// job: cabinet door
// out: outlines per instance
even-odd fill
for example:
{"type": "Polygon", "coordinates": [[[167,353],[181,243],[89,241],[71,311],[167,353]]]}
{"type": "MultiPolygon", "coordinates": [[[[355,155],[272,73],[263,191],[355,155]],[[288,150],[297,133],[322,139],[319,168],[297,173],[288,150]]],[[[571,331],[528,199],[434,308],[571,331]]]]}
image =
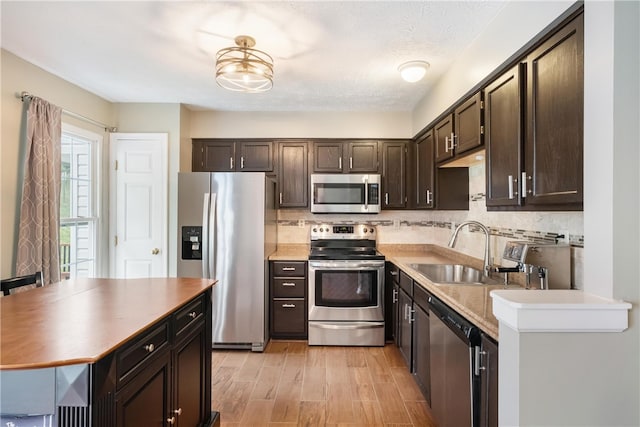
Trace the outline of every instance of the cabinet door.
{"type": "Polygon", "coordinates": [[[306,142],[287,142],[279,144],[279,171],[278,175],[279,197],[279,208],[303,208],[308,206],[308,191],[309,193],[308,178],[307,156],[308,148],[306,142]]]}
{"type": "Polygon", "coordinates": [[[454,151],[456,155],[460,154],[472,149],[479,147],[483,144],[482,111],[482,92],[479,92],[454,110],[455,137],[454,142],[454,151]]]}
{"type": "Polygon", "coordinates": [[[382,176],[383,208],[388,209],[406,208],[406,154],[407,148],[405,142],[385,142],[383,145],[383,167],[382,176]]]}
{"type": "Polygon", "coordinates": [[[393,264],[389,262],[386,262],[385,289],[385,319],[386,341],[395,341],[396,337],[398,306],[398,287],[397,282],[399,273],[399,269],[393,264]]]}
{"type": "Polygon", "coordinates": [[[430,378],[429,373],[430,369],[429,348],[429,322],[428,313],[416,304],[414,304],[413,343],[413,359],[414,377],[418,385],[429,403],[430,399],[429,394],[430,382],[430,378]]]}
{"type": "Polygon", "coordinates": [[[170,414],[168,418],[176,417],[174,425],[181,427],[198,425],[207,418],[205,401],[205,387],[210,386],[206,383],[204,374],[206,360],[204,356],[207,350],[207,341],[205,335],[204,321],[196,333],[179,343],[175,350],[174,359],[176,402],[170,414]]]}
{"type": "Polygon", "coordinates": [[[235,143],[231,141],[210,141],[200,143],[200,160],[201,164],[197,170],[194,164],[192,170],[197,171],[224,172],[235,171],[235,143]]]}
{"type": "Polygon", "coordinates": [[[284,337],[302,337],[307,335],[306,303],[304,299],[274,299],[272,302],[272,320],[271,322],[272,328],[271,332],[273,336],[284,337]]]}
{"type": "Polygon", "coordinates": [[[522,147],[521,118],[522,110],[521,66],[517,65],[489,85],[485,90],[485,129],[487,197],[486,206],[511,206],[520,205],[519,188],[522,160],[522,147]]]}
{"type": "Polygon", "coordinates": [[[313,163],[313,173],[339,173],[343,172],[343,142],[339,141],[333,142],[315,142],[313,145],[313,152],[314,156],[313,163]]]}
{"type": "Polygon", "coordinates": [[[116,394],[116,426],[123,427],[155,426],[164,427],[170,411],[171,383],[171,359],[169,351],[165,351],[138,374],[116,394]]]}
{"type": "Polygon", "coordinates": [[[249,172],[254,171],[263,171],[268,172],[273,170],[273,154],[272,149],[273,143],[270,141],[246,141],[244,142],[238,142],[239,162],[238,166],[240,171],[245,171],[249,172]]]}
{"type": "Polygon", "coordinates": [[[435,156],[436,163],[438,163],[452,158],[454,154],[453,150],[451,147],[452,143],[451,140],[454,129],[453,124],[453,114],[448,115],[435,125],[434,130],[435,156]]]}
{"type": "Polygon", "coordinates": [[[527,57],[527,120],[528,128],[525,150],[526,171],[527,175],[526,184],[527,192],[524,196],[526,205],[545,205],[572,204],[581,210],[583,198],[583,18],[582,14],[555,34],[527,57]]]}
{"type": "Polygon", "coordinates": [[[481,355],[480,359],[481,365],[484,369],[480,369],[480,385],[480,421],[479,425],[482,427],[498,427],[498,344],[484,334],[482,334],[481,347],[481,355]]]}
{"type": "Polygon", "coordinates": [[[412,319],[413,303],[411,298],[404,290],[400,289],[398,297],[398,307],[400,311],[399,316],[398,341],[399,350],[411,373],[413,371],[412,362],[412,319]]]}
{"type": "Polygon", "coordinates": [[[434,146],[434,131],[430,130],[416,142],[416,153],[415,160],[416,164],[415,168],[416,172],[416,208],[434,208],[434,146]]]}
{"type": "Polygon", "coordinates": [[[362,142],[352,142],[348,143],[347,154],[345,160],[348,164],[348,171],[351,173],[379,173],[379,164],[378,159],[379,145],[377,141],[364,141],[362,142]]]}

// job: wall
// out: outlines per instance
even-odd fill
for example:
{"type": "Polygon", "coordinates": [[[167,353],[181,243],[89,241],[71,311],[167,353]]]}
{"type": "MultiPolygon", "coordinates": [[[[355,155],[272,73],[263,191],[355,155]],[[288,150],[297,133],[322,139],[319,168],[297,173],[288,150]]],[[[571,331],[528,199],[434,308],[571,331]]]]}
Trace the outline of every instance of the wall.
{"type": "Polygon", "coordinates": [[[409,113],[372,112],[368,113],[337,113],[315,112],[311,113],[293,112],[274,113],[244,112],[227,112],[195,111],[191,114],[191,138],[211,137],[220,138],[263,138],[267,137],[284,138],[412,138],[409,113]]]}
{"type": "MultiPolygon", "coordinates": [[[[0,215],[0,277],[5,278],[15,274],[15,247],[17,239],[17,222],[19,203],[18,199],[19,152],[19,142],[22,120],[23,103],[15,96],[23,91],[29,92],[69,111],[109,125],[113,124],[113,111],[112,104],[105,100],[47,72],[38,67],[19,58],[7,51],[1,49],[1,136],[0,163],[2,167],[0,173],[1,198],[0,215]]],[[[70,117],[63,113],[63,121],[96,133],[105,133],[105,141],[109,141],[104,129],[70,117]]],[[[107,144],[103,144],[103,159],[108,156],[107,144]]],[[[103,200],[103,215],[107,214],[107,200],[103,200]]],[[[106,222],[101,225],[105,227],[106,222]]]]}

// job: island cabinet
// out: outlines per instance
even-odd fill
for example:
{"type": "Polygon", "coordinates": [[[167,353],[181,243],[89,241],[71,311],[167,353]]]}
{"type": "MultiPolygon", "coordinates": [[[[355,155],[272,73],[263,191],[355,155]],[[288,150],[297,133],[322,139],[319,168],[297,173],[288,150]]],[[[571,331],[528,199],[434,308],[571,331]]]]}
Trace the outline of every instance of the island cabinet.
{"type": "Polygon", "coordinates": [[[474,149],[480,148],[484,143],[483,138],[484,129],[483,124],[483,93],[480,91],[457,106],[454,110],[439,121],[434,127],[435,155],[436,163],[440,163],[445,162],[468,152],[474,149]]]}
{"type": "Polygon", "coordinates": [[[216,172],[241,172],[245,171],[250,172],[269,172],[273,171],[273,141],[269,140],[244,140],[240,141],[232,140],[206,139],[193,139],[192,144],[192,170],[195,172],[201,171],[216,172]]]}
{"type": "Polygon", "coordinates": [[[579,15],[528,54],[520,63],[504,73],[485,88],[486,101],[487,207],[491,210],[581,210],[583,205],[583,15],[579,15]]]}
{"type": "Polygon", "coordinates": [[[308,143],[305,141],[290,141],[286,142],[278,142],[278,176],[279,208],[303,208],[308,207],[309,182],[308,165],[308,143]]]}
{"type": "Polygon", "coordinates": [[[270,329],[272,338],[306,339],[308,327],[307,314],[307,274],[306,261],[271,261],[270,276],[271,292],[270,329]]]}
{"type": "Polygon", "coordinates": [[[407,142],[403,141],[385,141],[382,145],[382,156],[383,160],[382,175],[382,195],[383,193],[382,206],[383,209],[404,209],[407,205],[407,188],[406,184],[407,168],[407,142]]]}
{"type": "Polygon", "coordinates": [[[379,173],[379,141],[363,140],[365,141],[316,141],[313,145],[313,173],[379,173]]]}
{"type": "Polygon", "coordinates": [[[3,395],[2,408],[3,417],[12,414],[47,414],[57,427],[116,427],[162,426],[201,427],[219,425],[219,414],[211,411],[211,329],[212,321],[211,284],[203,279],[166,278],[117,280],[103,279],[67,281],[1,299],[2,309],[2,346],[0,380],[3,395]],[[34,328],[25,328],[15,316],[25,311],[34,313],[34,328]],[[24,347],[18,351],[6,351],[19,343],[24,347]],[[41,310],[32,310],[41,303],[41,310]]]}

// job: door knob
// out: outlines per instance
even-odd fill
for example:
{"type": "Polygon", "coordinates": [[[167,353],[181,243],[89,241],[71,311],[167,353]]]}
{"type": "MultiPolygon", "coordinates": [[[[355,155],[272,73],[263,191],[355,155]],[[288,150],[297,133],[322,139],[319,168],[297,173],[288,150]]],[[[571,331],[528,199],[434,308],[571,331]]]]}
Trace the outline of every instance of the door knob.
{"type": "Polygon", "coordinates": [[[152,255],[156,255],[159,254],[160,250],[159,248],[155,248],[151,251],[152,255]]]}

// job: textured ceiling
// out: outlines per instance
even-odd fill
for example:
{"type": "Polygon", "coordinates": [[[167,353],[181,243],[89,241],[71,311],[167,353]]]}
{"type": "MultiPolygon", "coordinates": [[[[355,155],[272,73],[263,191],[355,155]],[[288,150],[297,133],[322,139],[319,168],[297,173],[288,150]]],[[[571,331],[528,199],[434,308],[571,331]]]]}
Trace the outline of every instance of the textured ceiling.
{"type": "Polygon", "coordinates": [[[1,1],[1,44],[4,49],[52,73],[112,102],[183,103],[191,108],[228,111],[410,111],[455,59],[487,26],[504,5],[504,1],[400,1],[200,2],[48,2],[1,1]],[[233,39],[242,33],[256,38],[256,47],[274,57],[274,88],[265,94],[230,93],[216,85],[214,75],[215,54],[221,48],[234,45],[233,39]],[[408,60],[425,60],[432,64],[424,80],[411,84],[400,79],[397,67],[408,60]]]}

